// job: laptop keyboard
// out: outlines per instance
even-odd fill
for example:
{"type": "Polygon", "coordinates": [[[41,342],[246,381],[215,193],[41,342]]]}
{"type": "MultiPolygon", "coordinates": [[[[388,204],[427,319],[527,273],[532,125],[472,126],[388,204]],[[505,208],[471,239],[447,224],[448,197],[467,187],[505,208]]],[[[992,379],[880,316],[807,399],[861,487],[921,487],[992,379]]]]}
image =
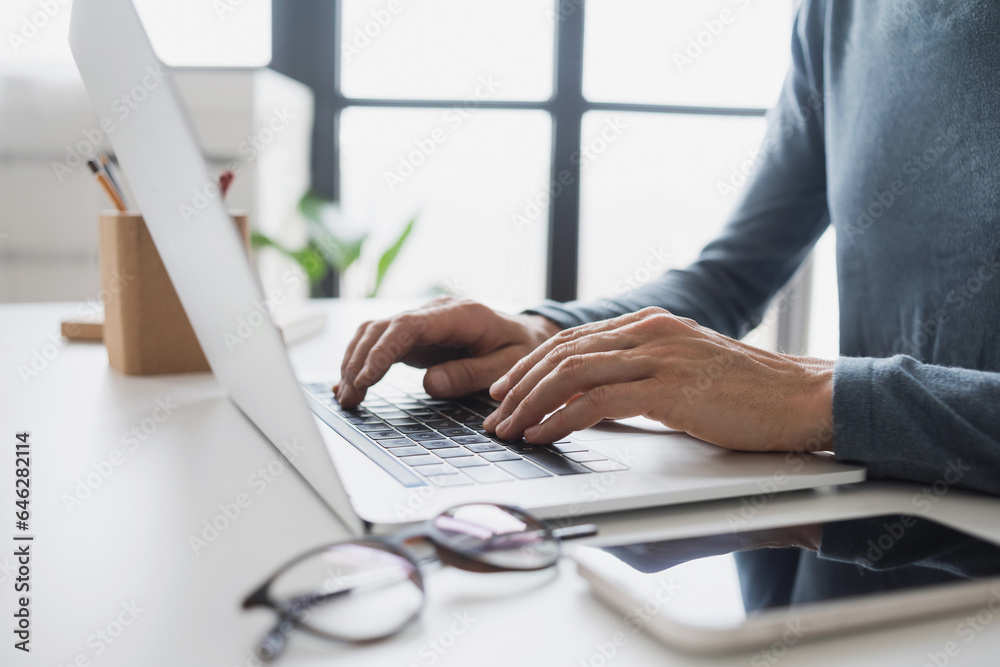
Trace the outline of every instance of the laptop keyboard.
{"type": "Polygon", "coordinates": [[[603,472],[626,471],[626,466],[569,439],[549,445],[531,445],[522,439],[502,440],[483,430],[483,421],[495,408],[489,402],[473,396],[450,400],[434,399],[421,390],[406,390],[383,383],[368,391],[366,400],[357,408],[342,408],[330,390],[332,383],[305,383],[304,387],[314,400],[360,433],[371,443],[388,453],[426,482],[441,487],[491,483],[603,472]]]}

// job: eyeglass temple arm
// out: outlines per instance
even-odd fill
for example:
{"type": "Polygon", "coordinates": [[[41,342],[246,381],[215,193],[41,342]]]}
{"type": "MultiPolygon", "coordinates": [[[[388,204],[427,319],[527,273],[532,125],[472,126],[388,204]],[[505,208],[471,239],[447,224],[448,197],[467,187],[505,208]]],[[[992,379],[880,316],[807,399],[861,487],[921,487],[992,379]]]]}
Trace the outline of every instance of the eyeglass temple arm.
{"type": "Polygon", "coordinates": [[[581,524],[581,525],[558,528],[552,530],[553,535],[558,539],[563,540],[575,539],[593,536],[598,533],[598,529],[596,525],[592,524],[581,524]]]}

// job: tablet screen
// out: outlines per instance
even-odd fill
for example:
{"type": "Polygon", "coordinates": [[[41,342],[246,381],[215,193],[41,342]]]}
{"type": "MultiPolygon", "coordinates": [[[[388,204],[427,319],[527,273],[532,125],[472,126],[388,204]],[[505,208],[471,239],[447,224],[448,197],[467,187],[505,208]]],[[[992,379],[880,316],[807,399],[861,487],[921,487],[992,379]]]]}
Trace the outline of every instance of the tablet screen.
{"type": "MultiPolygon", "coordinates": [[[[1000,576],[1000,546],[927,519],[911,515],[889,515],[689,538],[605,547],[581,547],[578,554],[593,568],[641,595],[647,604],[683,623],[714,629],[734,628],[761,611],[838,599],[1000,576]]],[[[1000,610],[1000,587],[994,604],[1000,610]]]]}

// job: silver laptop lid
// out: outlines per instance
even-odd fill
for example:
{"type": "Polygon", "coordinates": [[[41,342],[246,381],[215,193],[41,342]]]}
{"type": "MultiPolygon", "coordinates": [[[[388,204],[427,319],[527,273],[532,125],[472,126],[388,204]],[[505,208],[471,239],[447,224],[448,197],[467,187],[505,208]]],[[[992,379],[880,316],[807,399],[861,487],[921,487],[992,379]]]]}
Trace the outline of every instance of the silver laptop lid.
{"type": "Polygon", "coordinates": [[[218,196],[204,198],[195,194],[211,192],[212,180],[167,70],[157,58],[131,0],[76,0],[73,5],[69,39],[70,47],[97,114],[130,183],[152,237],[213,372],[235,403],[280,451],[294,444],[299,453],[289,461],[334,511],[351,534],[362,534],[363,526],[350,504],[289,364],[279,333],[267,317],[260,318],[261,325],[235,345],[231,342],[239,321],[260,310],[265,301],[234,225],[218,196]],[[197,215],[182,216],[183,207],[195,207],[197,215]]]}

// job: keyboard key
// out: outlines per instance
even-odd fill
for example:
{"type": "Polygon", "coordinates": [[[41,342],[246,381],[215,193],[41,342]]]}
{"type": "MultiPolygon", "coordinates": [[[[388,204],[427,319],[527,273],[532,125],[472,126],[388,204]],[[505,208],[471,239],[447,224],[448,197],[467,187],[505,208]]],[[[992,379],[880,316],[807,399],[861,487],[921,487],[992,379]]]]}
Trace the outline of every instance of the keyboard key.
{"type": "Polygon", "coordinates": [[[347,421],[355,425],[370,424],[376,424],[381,423],[379,419],[373,415],[368,416],[354,417],[348,417],[347,421]]]}
{"type": "Polygon", "coordinates": [[[446,487],[468,485],[474,483],[468,477],[460,473],[453,474],[436,475],[428,478],[435,486],[446,487]]]}
{"type": "Polygon", "coordinates": [[[378,431],[371,431],[366,433],[367,436],[373,439],[377,440],[401,438],[404,437],[400,434],[393,430],[382,430],[378,431]]]}
{"type": "Polygon", "coordinates": [[[393,448],[390,450],[396,457],[408,457],[418,455],[426,455],[427,451],[421,447],[416,445],[411,446],[406,446],[393,448]]]}
{"type": "Polygon", "coordinates": [[[627,466],[612,460],[600,460],[596,461],[584,462],[583,465],[591,470],[595,472],[610,472],[628,470],[627,466]]]}
{"type": "Polygon", "coordinates": [[[449,440],[425,440],[419,442],[424,448],[429,450],[449,448],[456,448],[456,443],[449,440]]]}
{"type": "Polygon", "coordinates": [[[588,451],[587,448],[576,443],[566,441],[564,442],[558,442],[548,446],[553,449],[564,454],[572,452],[584,452],[588,451]]]}
{"type": "Polygon", "coordinates": [[[379,421],[380,422],[368,424],[360,424],[356,425],[358,429],[364,432],[378,431],[382,431],[386,430],[385,424],[379,421]]]}
{"type": "Polygon", "coordinates": [[[565,454],[565,457],[573,461],[580,462],[589,462],[602,460],[606,460],[607,457],[592,451],[588,450],[583,452],[570,452],[565,454]]]}
{"type": "Polygon", "coordinates": [[[327,383],[311,382],[309,383],[304,383],[304,386],[312,392],[315,393],[330,393],[332,388],[332,383],[327,383]]]}
{"type": "Polygon", "coordinates": [[[476,481],[482,483],[492,483],[506,481],[512,479],[509,474],[494,466],[487,467],[475,467],[467,468],[463,471],[476,481]]]}
{"type": "Polygon", "coordinates": [[[398,426],[397,430],[403,433],[410,433],[431,432],[428,428],[422,424],[413,424],[411,425],[406,425],[398,426]]]}
{"type": "Polygon", "coordinates": [[[440,419],[441,415],[434,410],[426,409],[413,409],[404,411],[409,415],[416,418],[421,419],[427,418],[432,419],[440,419]]]}
{"type": "Polygon", "coordinates": [[[442,458],[452,458],[462,456],[468,456],[469,452],[465,448],[459,447],[447,447],[449,448],[437,449],[432,450],[434,454],[442,458]]]}
{"type": "Polygon", "coordinates": [[[561,455],[551,452],[533,452],[531,453],[525,453],[524,457],[540,465],[558,475],[563,475],[582,474],[591,472],[590,470],[578,464],[568,460],[561,455]]]}
{"type": "Polygon", "coordinates": [[[464,468],[478,466],[486,466],[490,463],[481,458],[480,456],[466,456],[450,458],[449,457],[448,462],[455,467],[464,468]]]}
{"type": "Polygon", "coordinates": [[[481,454],[482,457],[487,460],[492,462],[514,460],[518,460],[522,457],[512,452],[507,450],[502,451],[486,452],[481,454]]]}
{"type": "Polygon", "coordinates": [[[440,430],[441,433],[450,437],[455,436],[475,436],[474,432],[468,429],[459,427],[454,427],[450,428],[445,428],[440,430]]]}
{"type": "Polygon", "coordinates": [[[509,473],[520,479],[528,479],[546,477],[550,476],[549,473],[533,465],[527,461],[521,460],[516,461],[506,461],[498,462],[494,464],[509,473]]]}
{"type": "Polygon", "coordinates": [[[415,446],[414,441],[401,437],[397,439],[386,439],[378,440],[377,444],[386,449],[392,449],[402,447],[408,447],[415,446]]]}
{"type": "Polygon", "coordinates": [[[463,426],[470,429],[478,432],[483,429],[483,418],[478,418],[475,420],[463,422],[463,426]]]}
{"type": "Polygon", "coordinates": [[[462,436],[452,437],[451,439],[460,444],[466,445],[479,444],[486,444],[495,445],[489,439],[479,435],[468,435],[466,436],[462,436]]]}
{"type": "Polygon", "coordinates": [[[483,417],[487,416],[497,408],[481,398],[471,396],[467,396],[456,400],[455,402],[470,410],[479,414],[483,417]]]}
{"type": "Polygon", "coordinates": [[[417,456],[410,456],[402,458],[401,460],[411,466],[415,467],[419,466],[441,464],[441,459],[429,453],[417,456]]]}
{"type": "Polygon", "coordinates": [[[399,427],[397,426],[419,425],[418,421],[410,417],[405,418],[394,418],[385,420],[386,423],[399,427]]]}
{"type": "Polygon", "coordinates": [[[439,461],[437,464],[420,466],[419,469],[419,473],[426,476],[433,476],[435,475],[457,473],[456,469],[446,463],[439,461]]]}
{"type": "Polygon", "coordinates": [[[441,435],[435,432],[425,431],[426,432],[407,433],[407,437],[414,441],[433,441],[442,439],[441,435]]]}
{"type": "Polygon", "coordinates": [[[487,452],[504,451],[503,447],[495,443],[489,442],[484,443],[475,443],[466,445],[467,450],[478,453],[487,452]]]}
{"type": "Polygon", "coordinates": [[[425,420],[423,423],[428,427],[433,429],[438,430],[446,428],[456,428],[457,424],[449,420],[437,419],[432,419],[430,420],[425,420]]]}
{"type": "Polygon", "coordinates": [[[409,415],[401,410],[391,409],[380,409],[376,408],[370,412],[383,419],[401,418],[405,418],[409,415]]]}
{"type": "Polygon", "coordinates": [[[459,422],[475,419],[478,415],[463,409],[447,408],[443,408],[438,410],[440,414],[459,422]]]}

